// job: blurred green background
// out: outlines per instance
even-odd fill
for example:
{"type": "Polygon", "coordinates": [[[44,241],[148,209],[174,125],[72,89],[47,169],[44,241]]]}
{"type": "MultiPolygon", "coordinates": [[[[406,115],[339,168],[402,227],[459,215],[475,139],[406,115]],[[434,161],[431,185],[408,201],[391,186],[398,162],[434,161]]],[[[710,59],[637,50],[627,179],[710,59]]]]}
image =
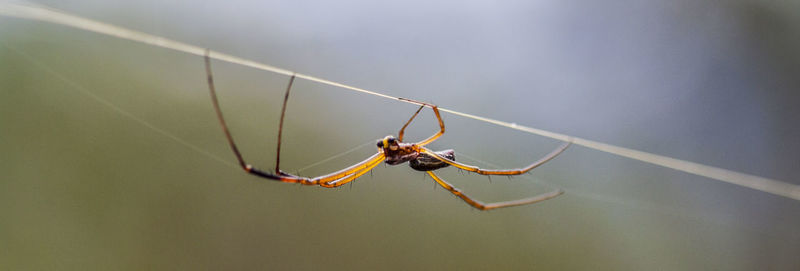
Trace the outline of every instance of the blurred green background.
{"type": "MultiPolygon", "coordinates": [[[[236,167],[209,101],[201,57],[194,56],[47,23],[0,16],[0,270],[283,269],[299,270],[408,269],[527,270],[533,269],[602,270],[800,270],[800,202],[576,146],[530,174],[510,179],[464,174],[450,168],[438,171],[442,177],[476,197],[487,202],[523,198],[562,187],[567,194],[543,203],[488,212],[475,211],[408,166],[379,167],[350,186],[332,189],[277,183],[249,176],[236,167]]],[[[350,1],[38,1],[56,9],[363,88],[434,103],[455,110],[798,184],[800,117],[800,1],[677,1],[508,1],[396,2],[350,1]]],[[[373,141],[396,132],[416,107],[301,80],[295,83],[286,118],[282,168],[305,175],[323,174],[357,162],[374,153],[373,141]],[[349,155],[311,168],[302,169],[327,157],[366,144],[349,155]]],[[[213,65],[223,110],[246,159],[266,170],[272,167],[281,99],[288,77],[216,61],[213,65]]],[[[559,142],[444,113],[447,134],[431,145],[435,149],[456,148],[458,160],[479,165],[524,166],[555,148],[559,142]]],[[[408,130],[409,139],[424,138],[437,129],[433,115],[427,110],[408,130]]]]}

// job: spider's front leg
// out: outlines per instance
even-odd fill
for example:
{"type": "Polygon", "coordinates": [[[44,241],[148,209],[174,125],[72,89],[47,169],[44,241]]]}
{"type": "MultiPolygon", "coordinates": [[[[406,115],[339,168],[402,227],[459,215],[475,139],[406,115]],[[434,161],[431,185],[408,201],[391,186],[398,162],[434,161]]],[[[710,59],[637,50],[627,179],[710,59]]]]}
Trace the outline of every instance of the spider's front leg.
{"type": "Polygon", "coordinates": [[[336,179],[332,181],[320,182],[319,185],[323,187],[330,188],[338,187],[354,180],[370,171],[375,167],[385,160],[382,153],[378,153],[382,155],[380,159],[374,159],[370,161],[363,165],[363,168],[359,171],[353,173],[348,176],[342,178],[336,179]]]}
{"type": "Polygon", "coordinates": [[[368,172],[385,160],[385,153],[379,152],[363,161],[341,170],[328,174],[311,178],[307,177],[298,176],[286,173],[282,171],[276,174],[268,173],[253,167],[247,163],[244,168],[245,172],[264,178],[277,181],[291,183],[299,183],[305,185],[319,185],[328,188],[337,187],[352,181],[368,172]]]}
{"type": "Polygon", "coordinates": [[[291,77],[285,94],[281,117],[281,123],[279,127],[276,166],[276,173],[274,174],[260,170],[247,163],[240,152],[226,123],[217,97],[211,67],[210,59],[208,50],[207,49],[204,58],[208,85],[213,107],[214,107],[218,120],[229,144],[241,168],[247,172],[256,176],[272,180],[291,183],[300,183],[306,185],[321,185],[325,187],[334,187],[345,183],[351,181],[369,171],[386,158],[383,152],[379,152],[363,161],[352,166],[333,173],[312,178],[297,176],[286,173],[279,169],[280,149],[280,141],[282,129],[283,118],[285,114],[286,105],[294,76],[291,77]]]}

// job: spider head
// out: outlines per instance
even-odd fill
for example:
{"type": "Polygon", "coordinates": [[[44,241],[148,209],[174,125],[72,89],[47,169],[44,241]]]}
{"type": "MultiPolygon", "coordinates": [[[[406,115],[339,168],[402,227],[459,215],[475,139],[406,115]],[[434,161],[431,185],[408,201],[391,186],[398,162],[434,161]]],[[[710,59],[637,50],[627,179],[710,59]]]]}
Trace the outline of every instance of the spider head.
{"type": "Polygon", "coordinates": [[[377,147],[379,148],[392,150],[393,151],[398,149],[398,140],[393,136],[390,135],[385,137],[377,142],[377,147]]]}

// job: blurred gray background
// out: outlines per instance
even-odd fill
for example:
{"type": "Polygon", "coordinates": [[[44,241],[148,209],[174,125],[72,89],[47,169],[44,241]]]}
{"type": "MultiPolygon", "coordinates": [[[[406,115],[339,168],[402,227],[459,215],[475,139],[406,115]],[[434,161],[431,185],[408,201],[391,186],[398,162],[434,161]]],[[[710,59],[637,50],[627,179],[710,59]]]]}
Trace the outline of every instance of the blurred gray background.
{"type": "MultiPolygon", "coordinates": [[[[800,202],[576,146],[530,174],[510,179],[465,174],[449,167],[439,175],[477,198],[488,202],[523,198],[562,187],[567,194],[543,203],[488,212],[475,211],[408,166],[379,167],[350,186],[332,189],[277,183],[250,176],[239,170],[215,119],[199,57],[46,23],[0,16],[0,270],[51,269],[293,269],[447,269],[488,270],[529,269],[699,270],[800,270],[800,202]]],[[[436,103],[442,107],[746,173],[798,184],[800,98],[800,1],[440,1],[103,1],[42,1],[38,3],[75,14],[387,94],[436,103]]],[[[324,174],[357,162],[374,153],[373,140],[395,133],[416,107],[302,80],[295,83],[286,118],[282,169],[306,175],[324,174]],[[370,142],[350,154],[312,168],[304,168],[327,157],[370,142]]],[[[281,99],[288,77],[217,61],[213,65],[224,113],[246,159],[266,170],[272,167],[281,99]]],[[[484,167],[521,167],[546,154],[560,142],[444,113],[447,134],[431,145],[435,149],[456,148],[458,160],[484,167]]],[[[408,130],[410,140],[424,138],[438,128],[428,110],[408,130]]]]}

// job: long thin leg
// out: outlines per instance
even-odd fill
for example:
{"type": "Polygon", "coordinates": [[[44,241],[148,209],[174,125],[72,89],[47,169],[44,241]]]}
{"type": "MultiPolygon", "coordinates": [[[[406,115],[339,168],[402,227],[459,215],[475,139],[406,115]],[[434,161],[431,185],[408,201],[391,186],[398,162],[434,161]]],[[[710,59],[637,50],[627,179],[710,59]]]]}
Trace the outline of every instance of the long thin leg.
{"type": "Polygon", "coordinates": [[[382,162],[385,158],[384,153],[377,153],[369,158],[352,166],[336,172],[311,178],[307,177],[298,176],[286,173],[279,173],[279,175],[268,173],[262,171],[249,165],[248,166],[247,172],[254,175],[265,178],[290,183],[299,183],[305,185],[319,185],[325,187],[337,187],[335,186],[326,184],[330,182],[338,183],[340,179],[346,179],[354,175],[358,175],[357,177],[362,175],[382,162]]]}
{"type": "Polygon", "coordinates": [[[321,183],[334,181],[363,170],[372,166],[378,164],[383,161],[385,157],[384,153],[380,152],[367,159],[355,165],[333,173],[317,177],[311,180],[317,180],[321,183]]]}
{"type": "Polygon", "coordinates": [[[219,121],[226,136],[228,142],[230,146],[238,160],[239,163],[242,168],[249,172],[252,167],[245,162],[233,139],[224,119],[219,104],[216,93],[211,70],[209,54],[209,50],[206,49],[204,58],[205,62],[205,67],[207,75],[207,80],[213,105],[215,109],[217,117],[219,121]]]}
{"type": "Polygon", "coordinates": [[[424,107],[426,105],[421,105],[418,109],[412,116],[403,126],[398,133],[398,140],[401,142],[403,142],[404,132],[404,130],[412,121],[419,113],[424,107]]]}
{"type": "MultiPolygon", "coordinates": [[[[418,104],[422,106],[426,106],[431,108],[434,112],[437,119],[440,127],[440,131],[428,138],[422,141],[414,143],[419,146],[423,146],[428,144],[434,141],[440,137],[445,131],[445,127],[439,111],[437,106],[432,104],[413,100],[405,98],[400,98],[398,99],[403,100],[418,104]]],[[[415,114],[412,119],[416,116],[416,112],[415,114]]],[[[410,122],[412,120],[409,120],[409,124],[410,122]]]]}
{"type": "Polygon", "coordinates": [[[279,124],[278,135],[277,140],[276,161],[275,172],[281,172],[279,167],[280,163],[280,155],[281,145],[282,131],[284,120],[286,109],[291,88],[293,84],[295,77],[294,73],[290,78],[285,94],[279,124]]]}
{"type": "Polygon", "coordinates": [[[338,187],[345,184],[350,182],[367,173],[382,162],[382,160],[378,160],[373,162],[368,163],[362,170],[344,178],[343,178],[329,182],[321,182],[319,185],[327,188],[338,187]]]}
{"type": "Polygon", "coordinates": [[[313,178],[301,177],[288,174],[279,171],[277,175],[262,171],[245,162],[241,154],[234,141],[229,129],[226,124],[217,98],[210,64],[209,51],[207,50],[204,58],[208,84],[213,105],[218,119],[229,144],[243,170],[249,173],[260,177],[277,181],[293,183],[301,183],[307,185],[317,185],[321,183],[334,181],[345,177],[352,174],[357,173],[370,166],[384,160],[386,156],[381,152],[376,154],[359,163],[339,171],[329,174],[313,178]]]}
{"type": "Polygon", "coordinates": [[[506,201],[487,204],[472,198],[439,177],[431,171],[426,172],[441,186],[464,201],[471,206],[480,210],[487,210],[536,203],[556,197],[564,193],[564,190],[559,189],[533,197],[510,201],[506,201]]]}
{"type": "Polygon", "coordinates": [[[460,169],[484,175],[518,175],[523,174],[551,160],[564,151],[571,145],[571,142],[566,142],[553,151],[537,161],[526,167],[515,169],[483,169],[473,166],[461,163],[445,158],[426,148],[420,148],[421,151],[432,156],[437,159],[460,169]]]}

